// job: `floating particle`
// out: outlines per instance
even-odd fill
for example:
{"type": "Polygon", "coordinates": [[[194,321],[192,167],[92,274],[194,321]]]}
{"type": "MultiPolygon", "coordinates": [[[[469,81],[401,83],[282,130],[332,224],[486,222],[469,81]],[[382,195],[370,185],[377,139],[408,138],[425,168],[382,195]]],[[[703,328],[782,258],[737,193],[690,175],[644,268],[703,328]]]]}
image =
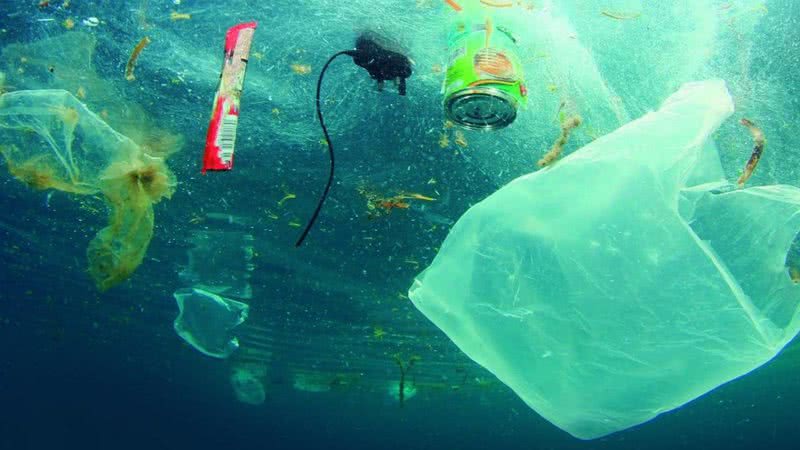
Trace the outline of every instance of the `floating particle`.
{"type": "Polygon", "coordinates": [[[306,75],[311,73],[311,67],[310,65],[302,64],[292,64],[290,67],[293,72],[300,75],[306,75]]]}
{"type": "Polygon", "coordinates": [[[613,12],[609,11],[601,11],[601,15],[617,20],[630,20],[638,18],[642,14],[640,13],[626,14],[613,12]]]}
{"type": "Polygon", "coordinates": [[[191,19],[191,14],[185,13],[180,13],[176,11],[172,11],[170,15],[170,18],[172,21],[187,20],[191,19]]]}
{"type": "Polygon", "coordinates": [[[457,130],[455,133],[455,138],[454,140],[455,144],[465,149],[468,145],[468,143],[465,137],[465,136],[461,130],[457,130]]]}
{"type": "Polygon", "coordinates": [[[449,145],[449,139],[447,134],[446,133],[442,133],[441,132],[439,141],[438,141],[440,148],[447,148],[449,145]]]}
{"type": "Polygon", "coordinates": [[[766,144],[766,139],[764,134],[761,129],[756,126],[753,122],[745,118],[744,118],[739,122],[750,131],[754,141],[754,147],[751,156],[748,161],[742,174],[737,181],[738,187],[743,187],[752,174],[759,162],[766,144]]]}
{"type": "Polygon", "coordinates": [[[125,75],[126,80],[131,81],[135,80],[134,72],[135,64],[142,50],[152,41],[146,36],[141,39],[132,52],[126,66],[125,75]]]}
{"type": "Polygon", "coordinates": [[[579,116],[573,116],[565,121],[562,125],[562,129],[561,134],[552,147],[536,164],[540,167],[544,167],[548,166],[558,159],[562,152],[564,147],[568,141],[569,135],[572,130],[580,125],[582,120],[579,116]]]}

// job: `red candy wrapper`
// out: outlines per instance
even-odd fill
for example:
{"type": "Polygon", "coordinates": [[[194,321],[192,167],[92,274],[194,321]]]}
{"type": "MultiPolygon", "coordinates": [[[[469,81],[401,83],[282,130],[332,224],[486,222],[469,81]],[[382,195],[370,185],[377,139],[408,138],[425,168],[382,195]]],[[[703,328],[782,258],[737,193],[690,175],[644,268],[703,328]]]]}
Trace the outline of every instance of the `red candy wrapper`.
{"type": "Polygon", "coordinates": [[[233,165],[233,158],[236,134],[239,116],[239,106],[250,48],[256,27],[256,22],[240,23],[228,29],[225,40],[224,59],[219,86],[215,96],[210,123],[208,129],[204,154],[202,172],[209,170],[231,170],[233,165]]]}

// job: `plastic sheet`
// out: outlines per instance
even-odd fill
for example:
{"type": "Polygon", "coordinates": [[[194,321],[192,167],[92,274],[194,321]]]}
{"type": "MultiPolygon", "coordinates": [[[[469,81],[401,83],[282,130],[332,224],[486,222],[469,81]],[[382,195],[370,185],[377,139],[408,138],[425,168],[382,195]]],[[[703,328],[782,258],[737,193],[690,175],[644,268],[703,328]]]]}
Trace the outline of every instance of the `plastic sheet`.
{"type": "Polygon", "coordinates": [[[733,103],[722,80],[687,84],[657,110],[590,144],[547,169],[518,178],[470,209],[454,226],[431,266],[418,277],[408,294],[416,306],[474,360],[491,371],[545,418],[579,438],[596,438],[646,421],[756,368],[773,358],[800,330],[800,287],[792,282],[786,256],[800,228],[800,189],[779,184],[737,190],[724,179],[717,152],[710,137],[733,111],[733,103]]]}
{"type": "MultiPolygon", "coordinates": [[[[180,278],[188,284],[216,294],[246,299],[252,298],[252,288],[249,280],[253,269],[254,239],[251,234],[238,231],[215,231],[200,230],[192,232],[189,242],[194,246],[188,252],[188,264],[180,273],[180,278]]],[[[232,221],[237,219],[233,216],[228,216],[232,221]]]]}
{"type": "Polygon", "coordinates": [[[218,358],[228,358],[239,346],[238,338],[233,335],[234,328],[244,322],[248,318],[249,305],[222,297],[198,288],[177,290],[174,295],[179,308],[179,314],[174,322],[174,328],[177,334],[196,349],[206,355],[218,358]]]}
{"type": "Polygon", "coordinates": [[[131,140],[115,131],[71,94],[63,90],[28,90],[8,93],[0,96],[0,151],[11,174],[32,188],[37,190],[54,189],[74,194],[87,195],[102,193],[109,207],[109,225],[101,230],[90,243],[87,251],[90,272],[100,290],[105,290],[128,278],[141,263],[153,234],[154,216],[152,205],[171,196],[175,183],[174,177],[162,158],[151,156],[131,140]]]}

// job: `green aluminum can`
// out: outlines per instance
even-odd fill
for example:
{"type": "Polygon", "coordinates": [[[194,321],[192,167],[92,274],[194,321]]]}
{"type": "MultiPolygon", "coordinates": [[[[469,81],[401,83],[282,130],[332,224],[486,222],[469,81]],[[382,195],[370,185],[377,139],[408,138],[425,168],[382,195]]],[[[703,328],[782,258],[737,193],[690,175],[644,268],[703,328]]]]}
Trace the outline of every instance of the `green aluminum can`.
{"type": "Polygon", "coordinates": [[[473,20],[464,15],[455,21],[448,39],[449,57],[444,87],[444,105],[447,117],[452,121],[467,128],[476,129],[499,129],[507,126],[515,120],[518,108],[525,105],[527,100],[527,92],[519,58],[516,53],[517,46],[515,37],[506,29],[500,26],[495,27],[490,19],[482,18],[478,15],[473,15],[473,20]]]}

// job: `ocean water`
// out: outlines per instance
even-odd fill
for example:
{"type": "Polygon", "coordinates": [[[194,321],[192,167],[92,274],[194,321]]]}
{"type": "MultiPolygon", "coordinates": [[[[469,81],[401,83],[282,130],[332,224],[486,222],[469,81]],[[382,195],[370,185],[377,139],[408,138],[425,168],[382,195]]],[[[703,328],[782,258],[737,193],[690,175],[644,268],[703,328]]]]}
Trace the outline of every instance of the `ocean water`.
{"type": "MultiPolygon", "coordinates": [[[[543,419],[489,372],[470,360],[408,301],[407,292],[415,276],[431,262],[451,225],[470,207],[516,177],[529,172],[559,134],[558,116],[561,111],[580,113],[585,122],[570,138],[568,153],[655,108],[685,81],[724,78],[737,106],[736,118],[751,117],[765,132],[769,145],[750,185],[798,184],[800,152],[799,4],[793,1],[524,1],[525,13],[507,21],[520,37],[520,52],[530,92],[529,103],[509,128],[493,132],[462,131],[445,123],[440,90],[446,64],[449,5],[433,0],[331,1],[174,0],[16,2],[0,0],[0,88],[4,93],[32,89],[66,89],[112,127],[142,145],[159,129],[183,142],[166,161],[177,182],[173,196],[153,205],[155,229],[142,263],[128,279],[101,293],[87,270],[87,245],[109,219],[103,195],[30,189],[3,169],[0,179],[0,448],[267,448],[594,449],[797,448],[800,348],[795,341],[766,365],[650,422],[592,441],[578,440],[543,419]],[[406,96],[399,96],[389,83],[381,93],[366,73],[342,57],[330,65],[321,100],[337,158],[336,180],[316,226],[300,249],[293,246],[323,189],[329,160],[315,113],[314,93],[321,67],[333,53],[350,48],[365,29],[389,37],[415,61],[406,96]],[[245,80],[233,171],[200,174],[200,164],[228,26],[253,19],[258,22],[245,80]],[[178,309],[172,292],[201,284],[211,285],[250,305],[249,318],[235,330],[241,347],[227,359],[210,358],[188,345],[172,328],[178,309]],[[238,399],[230,378],[238,371],[249,371],[264,389],[264,398],[250,403],[238,399]],[[124,77],[133,48],[146,35],[151,40],[135,61],[135,81],[124,77]],[[436,199],[405,198],[405,207],[388,208],[379,201],[403,193],[436,199]],[[406,388],[404,402],[397,398],[403,365],[406,388]]],[[[735,179],[750,154],[753,139],[731,119],[715,135],[726,176],[735,179]]]]}

